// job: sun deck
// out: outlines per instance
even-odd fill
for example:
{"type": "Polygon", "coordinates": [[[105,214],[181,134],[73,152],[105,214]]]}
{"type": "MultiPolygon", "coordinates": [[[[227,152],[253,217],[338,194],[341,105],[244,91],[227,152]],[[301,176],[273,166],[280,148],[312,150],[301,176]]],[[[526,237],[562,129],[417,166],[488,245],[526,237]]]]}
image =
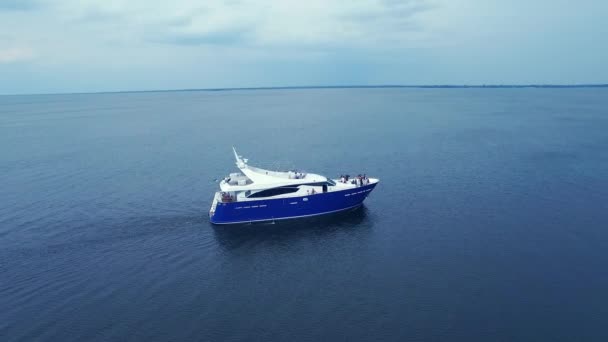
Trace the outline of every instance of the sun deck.
{"type": "Polygon", "coordinates": [[[296,176],[296,172],[276,172],[275,170],[274,175],[262,174],[263,178],[259,176],[257,182],[242,174],[232,174],[220,182],[220,189],[223,191],[236,191],[259,190],[276,187],[289,186],[294,186],[321,182],[325,182],[329,179],[321,175],[315,174],[308,174],[300,173],[296,176]],[[290,178],[292,173],[294,174],[293,178],[290,178]],[[282,176],[275,176],[280,173],[282,176]]]}
{"type": "Polygon", "coordinates": [[[270,197],[265,197],[266,199],[270,198],[274,199],[298,197],[309,196],[330,192],[334,192],[354,189],[368,185],[378,183],[379,180],[374,178],[367,178],[362,184],[344,183],[337,179],[331,180],[332,185],[325,185],[321,182],[317,183],[290,184],[286,185],[284,183],[276,187],[265,187],[261,189],[247,188],[239,186],[223,188],[221,192],[217,192],[214,200],[221,202],[233,202],[254,201],[261,199],[258,197],[249,197],[255,195],[256,191],[261,192],[268,190],[286,188],[297,188],[297,190],[287,193],[274,195],[270,197]]]}
{"type": "Polygon", "coordinates": [[[302,172],[293,170],[291,171],[272,171],[248,165],[247,160],[240,156],[234,151],[237,166],[242,173],[232,173],[220,182],[220,189],[225,192],[232,192],[261,190],[271,188],[286,186],[293,186],[329,181],[326,177],[316,174],[302,172]]]}
{"type": "Polygon", "coordinates": [[[286,171],[273,171],[247,165],[247,159],[242,158],[234,151],[237,166],[241,172],[232,173],[220,182],[220,192],[216,193],[214,200],[218,202],[253,201],[268,197],[272,199],[311,196],[316,194],[347,190],[370,184],[377,183],[378,179],[368,178],[360,181],[340,179],[331,179],[318,174],[302,172],[296,170],[286,171]]]}

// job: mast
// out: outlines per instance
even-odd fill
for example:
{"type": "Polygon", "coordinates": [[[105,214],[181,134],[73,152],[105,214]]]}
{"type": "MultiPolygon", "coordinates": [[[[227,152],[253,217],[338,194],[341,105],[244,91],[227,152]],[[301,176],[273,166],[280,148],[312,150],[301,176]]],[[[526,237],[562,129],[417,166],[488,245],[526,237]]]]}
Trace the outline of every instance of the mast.
{"type": "Polygon", "coordinates": [[[232,148],[236,160],[236,164],[239,169],[242,169],[246,167],[246,165],[247,159],[243,159],[242,157],[238,155],[234,146],[232,148]]]}

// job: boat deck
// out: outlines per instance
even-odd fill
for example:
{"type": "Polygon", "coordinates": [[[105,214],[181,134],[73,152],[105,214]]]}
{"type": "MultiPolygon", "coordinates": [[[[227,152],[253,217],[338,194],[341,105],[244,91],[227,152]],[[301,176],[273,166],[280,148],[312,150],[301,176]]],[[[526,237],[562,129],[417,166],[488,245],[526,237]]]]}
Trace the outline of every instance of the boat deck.
{"type": "MultiPolygon", "coordinates": [[[[248,192],[240,190],[238,191],[227,191],[217,192],[213,200],[215,201],[226,203],[231,202],[240,202],[260,200],[262,198],[248,198],[248,192]]],[[[323,193],[323,186],[303,185],[299,185],[298,191],[286,194],[263,198],[266,199],[270,199],[287,198],[307,196],[312,196],[323,193]]],[[[333,192],[353,189],[367,185],[377,183],[379,179],[371,178],[367,178],[360,186],[355,183],[351,183],[351,181],[343,183],[338,179],[333,179],[335,186],[327,186],[327,192],[333,192]]]]}

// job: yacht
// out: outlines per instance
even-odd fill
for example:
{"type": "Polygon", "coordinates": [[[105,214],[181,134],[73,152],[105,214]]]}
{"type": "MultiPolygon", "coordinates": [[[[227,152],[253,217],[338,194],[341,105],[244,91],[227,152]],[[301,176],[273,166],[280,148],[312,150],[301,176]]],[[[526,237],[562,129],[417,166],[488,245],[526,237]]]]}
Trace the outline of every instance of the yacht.
{"type": "Polygon", "coordinates": [[[295,171],[271,171],[255,167],[248,164],[248,160],[238,155],[233,146],[236,165],[240,172],[232,173],[219,182],[220,190],[215,193],[209,213],[210,221],[214,224],[236,224],[300,218],[334,213],[359,207],[379,182],[378,178],[340,176],[340,179],[330,179],[322,175],[295,171]]]}

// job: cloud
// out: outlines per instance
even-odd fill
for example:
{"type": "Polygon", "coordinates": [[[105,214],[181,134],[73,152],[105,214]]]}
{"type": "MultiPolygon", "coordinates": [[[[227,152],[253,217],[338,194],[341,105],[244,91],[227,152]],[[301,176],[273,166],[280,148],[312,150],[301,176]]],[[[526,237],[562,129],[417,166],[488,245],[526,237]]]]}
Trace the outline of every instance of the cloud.
{"type": "Polygon", "coordinates": [[[368,0],[349,2],[314,0],[305,1],[282,1],[266,2],[266,5],[261,5],[257,2],[241,2],[224,8],[220,7],[193,19],[191,27],[201,27],[214,22],[221,22],[224,27],[236,26],[246,26],[248,34],[248,43],[255,46],[269,46],[312,47],[316,46],[351,47],[376,45],[397,39],[406,40],[417,34],[418,26],[415,20],[416,15],[431,8],[425,5],[427,0],[403,0],[399,2],[368,0]]]}
{"type": "Polygon", "coordinates": [[[84,3],[74,0],[62,0],[55,3],[61,15],[70,15],[83,26],[112,25],[104,34],[117,36],[128,34],[131,38],[138,37],[141,42],[148,42],[181,45],[239,45],[257,48],[289,46],[306,48],[330,46],[339,47],[363,47],[388,43],[392,44],[418,40],[424,30],[424,23],[420,22],[418,16],[434,9],[432,0],[361,0],[357,1],[293,0],[274,0],[258,1],[252,0],[224,1],[210,0],[205,2],[184,0],[171,2],[156,0],[139,0],[106,2],[98,0],[91,0],[84,3]]]}
{"type": "Polygon", "coordinates": [[[247,32],[243,30],[235,30],[231,31],[225,30],[223,31],[197,33],[169,33],[155,36],[150,38],[150,41],[154,41],[164,43],[182,45],[200,45],[204,44],[211,45],[231,45],[246,42],[247,32]]]}
{"type": "MultiPolygon", "coordinates": [[[[606,20],[608,0],[586,0],[574,6],[567,0],[507,1],[461,0],[100,0],[0,0],[0,79],[26,80],[21,75],[26,72],[37,78],[47,75],[46,88],[67,90],[134,88],[132,89],[304,84],[373,83],[455,83],[582,82],[604,82],[608,77],[608,49],[597,43],[608,34],[606,20]]],[[[43,92],[44,82],[26,82],[23,87],[43,92]]],[[[14,92],[13,81],[0,82],[0,92],[14,92]]]]}
{"type": "Polygon", "coordinates": [[[33,58],[33,53],[31,49],[14,47],[15,48],[0,49],[0,63],[9,63],[20,62],[29,60],[33,58]]]}
{"type": "Polygon", "coordinates": [[[0,11],[23,11],[37,9],[42,6],[41,2],[37,0],[0,0],[0,11]]]}
{"type": "Polygon", "coordinates": [[[128,13],[125,13],[100,7],[91,7],[83,10],[77,17],[75,21],[77,23],[93,23],[97,22],[102,23],[114,22],[119,21],[117,22],[128,20],[128,13]]]}

